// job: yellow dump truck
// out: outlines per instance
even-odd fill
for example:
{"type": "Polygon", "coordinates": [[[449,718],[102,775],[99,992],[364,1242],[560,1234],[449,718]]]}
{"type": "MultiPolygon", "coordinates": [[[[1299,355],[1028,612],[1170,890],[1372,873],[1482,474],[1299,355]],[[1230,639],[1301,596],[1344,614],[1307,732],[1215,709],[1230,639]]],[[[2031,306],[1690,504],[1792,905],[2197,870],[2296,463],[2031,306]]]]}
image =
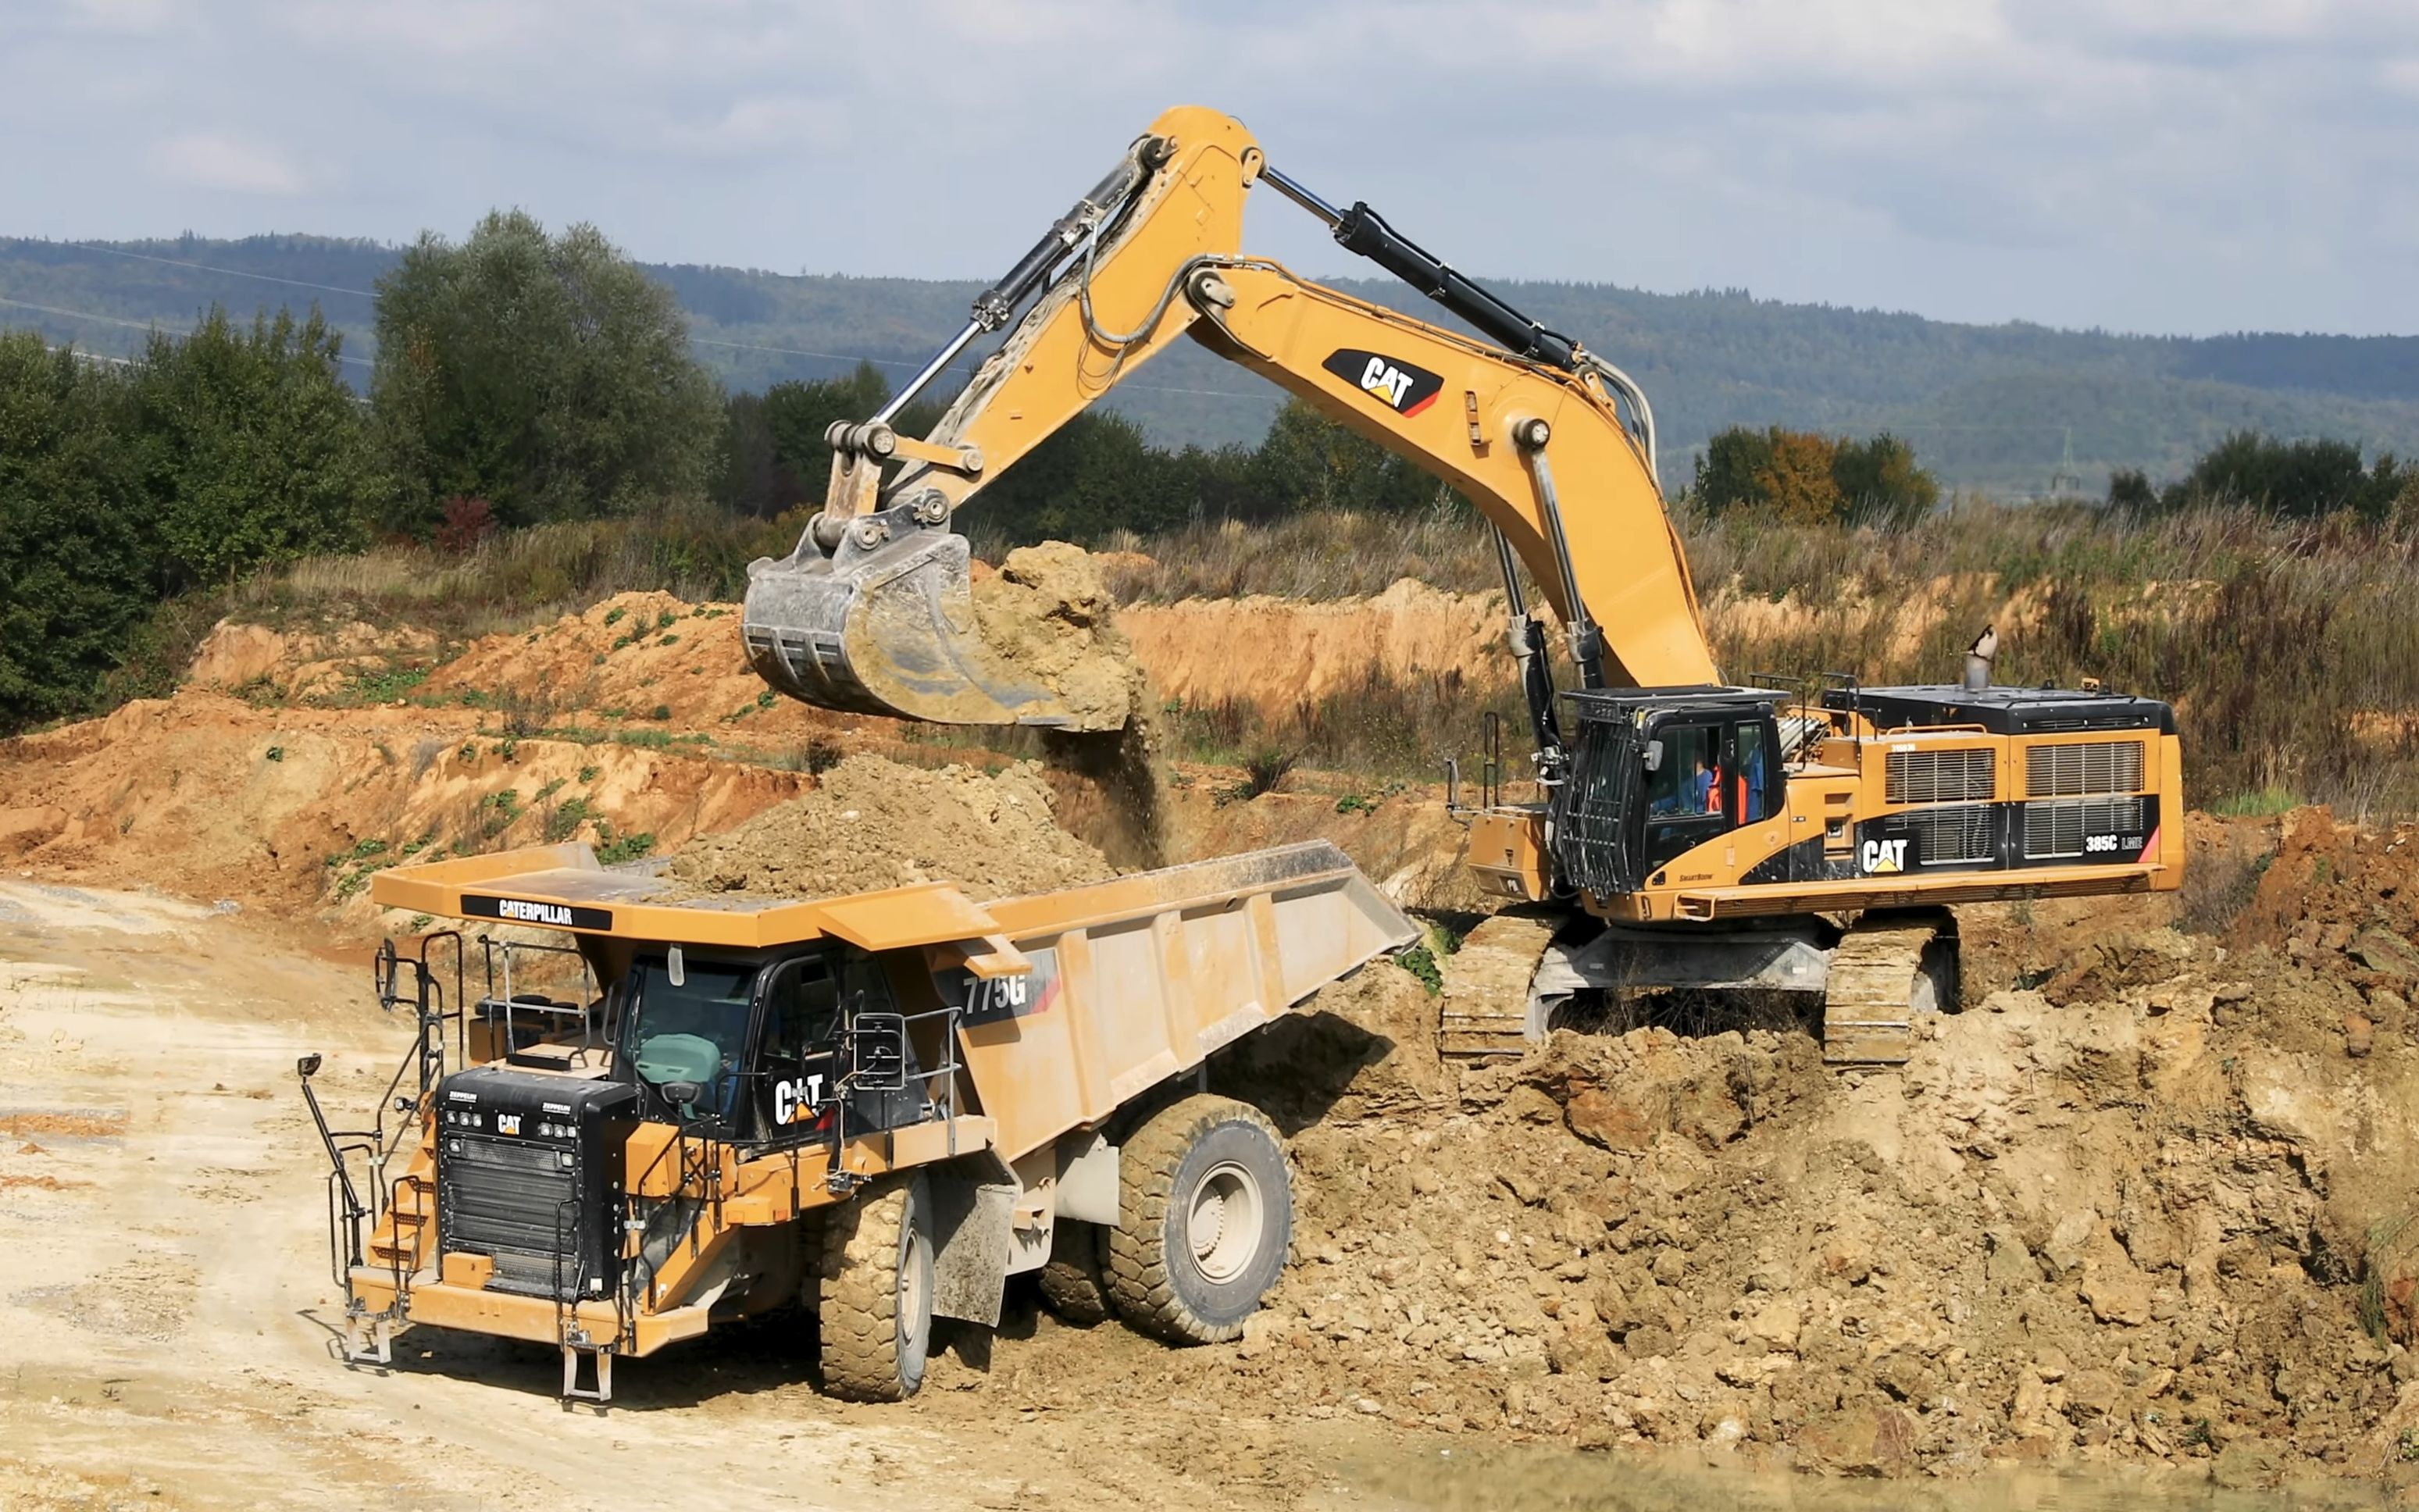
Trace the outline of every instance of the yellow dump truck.
{"type": "Polygon", "coordinates": [[[301,1061],[303,1093],[331,1154],[331,1262],[347,1291],[348,1352],[385,1363],[396,1330],[420,1323],[561,1346],[565,1396],[609,1400],[612,1361],[704,1333],[720,1319],[797,1304],[817,1315],[824,1387],[856,1399],[902,1399],[919,1387],[934,1315],[995,1326],[1008,1277],[1037,1270],[1053,1304],[1089,1320],[1110,1314],[1177,1342],[1232,1339],[1285,1267],[1293,1196],[1278,1132],[1252,1104],[1206,1093],[1208,1058],[1416,933],[1334,846],[1315,841],[983,904],[941,883],[815,901],[671,900],[659,878],[601,866],[581,843],[399,867],[374,879],[377,903],[466,923],[378,956],[380,1001],[415,1011],[420,1033],[371,1129],[331,1129],[301,1061]],[[488,986],[464,1001],[474,950],[488,986]]]}

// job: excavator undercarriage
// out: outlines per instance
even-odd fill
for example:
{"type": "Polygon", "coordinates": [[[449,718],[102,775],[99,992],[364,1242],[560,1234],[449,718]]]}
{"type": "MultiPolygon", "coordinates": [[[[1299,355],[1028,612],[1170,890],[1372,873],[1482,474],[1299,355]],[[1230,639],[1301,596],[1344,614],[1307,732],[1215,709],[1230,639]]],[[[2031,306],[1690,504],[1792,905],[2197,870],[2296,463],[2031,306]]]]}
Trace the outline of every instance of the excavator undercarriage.
{"type": "Polygon", "coordinates": [[[1949,911],[1873,912],[1841,927],[1826,918],[1783,919],[1759,926],[1717,932],[1654,930],[1604,924],[1584,914],[1522,907],[1492,916],[1478,924],[1442,965],[1439,1049],[1448,1059],[1471,1062],[1525,1055],[1557,1027],[1631,1025],[1678,1017],[1674,1005],[1713,1003],[1713,1017],[1741,1020],[1733,1006],[1751,994],[1770,1009],[1798,1021],[1819,1021],[1826,1062],[1841,1066],[1899,1064],[1906,1060],[1918,1020],[1956,1007],[1956,924],[1949,911]]]}

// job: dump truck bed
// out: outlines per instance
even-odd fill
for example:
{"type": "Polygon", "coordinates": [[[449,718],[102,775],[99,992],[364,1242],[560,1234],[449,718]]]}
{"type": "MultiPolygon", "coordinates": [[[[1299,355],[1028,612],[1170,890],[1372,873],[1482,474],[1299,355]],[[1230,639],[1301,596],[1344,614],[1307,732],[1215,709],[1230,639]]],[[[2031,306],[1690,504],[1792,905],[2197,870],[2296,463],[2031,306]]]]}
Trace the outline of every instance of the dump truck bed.
{"type": "Polygon", "coordinates": [[[1331,841],[1313,841],[1132,874],[1094,885],[978,903],[951,884],[923,884],[829,899],[683,898],[660,876],[600,866],[588,846],[577,843],[394,868],[373,879],[375,901],[435,916],[557,930],[628,942],[757,951],[832,937],[872,952],[922,951],[942,1010],[956,1010],[957,1048],[1001,1156],[1013,1161],[1072,1129],[1100,1122],[1133,1095],[1182,1072],[1379,954],[1415,940],[1418,930],[1331,841]]]}

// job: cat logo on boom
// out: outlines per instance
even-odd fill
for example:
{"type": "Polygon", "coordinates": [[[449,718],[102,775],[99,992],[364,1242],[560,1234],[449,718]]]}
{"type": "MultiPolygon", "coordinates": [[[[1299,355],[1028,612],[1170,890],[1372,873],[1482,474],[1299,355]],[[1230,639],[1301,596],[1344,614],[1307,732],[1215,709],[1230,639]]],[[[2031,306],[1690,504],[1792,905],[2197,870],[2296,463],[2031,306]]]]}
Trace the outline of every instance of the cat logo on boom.
{"type": "Polygon", "coordinates": [[[1417,415],[1435,400],[1442,386],[1441,377],[1401,360],[1361,349],[1337,349],[1322,364],[1325,370],[1351,383],[1405,417],[1417,415]]]}

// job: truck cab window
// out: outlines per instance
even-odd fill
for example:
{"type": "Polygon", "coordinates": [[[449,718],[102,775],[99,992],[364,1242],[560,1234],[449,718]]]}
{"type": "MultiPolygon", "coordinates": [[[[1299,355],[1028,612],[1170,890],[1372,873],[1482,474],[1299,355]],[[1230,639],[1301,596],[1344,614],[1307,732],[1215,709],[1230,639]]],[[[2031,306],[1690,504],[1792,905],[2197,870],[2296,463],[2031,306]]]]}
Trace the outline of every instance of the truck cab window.
{"type": "Polygon", "coordinates": [[[820,955],[780,964],[769,974],[755,1083],[759,1130],[764,1137],[777,1140],[811,1135],[827,1122],[824,1116],[837,1080],[841,990],[829,959],[820,955]]]}
{"type": "Polygon", "coordinates": [[[751,1011],[755,967],[688,959],[679,986],[672,985],[663,956],[646,956],[634,963],[625,997],[622,1043],[627,1061],[659,1110],[686,1121],[727,1117],[735,1108],[751,1011]]]}

